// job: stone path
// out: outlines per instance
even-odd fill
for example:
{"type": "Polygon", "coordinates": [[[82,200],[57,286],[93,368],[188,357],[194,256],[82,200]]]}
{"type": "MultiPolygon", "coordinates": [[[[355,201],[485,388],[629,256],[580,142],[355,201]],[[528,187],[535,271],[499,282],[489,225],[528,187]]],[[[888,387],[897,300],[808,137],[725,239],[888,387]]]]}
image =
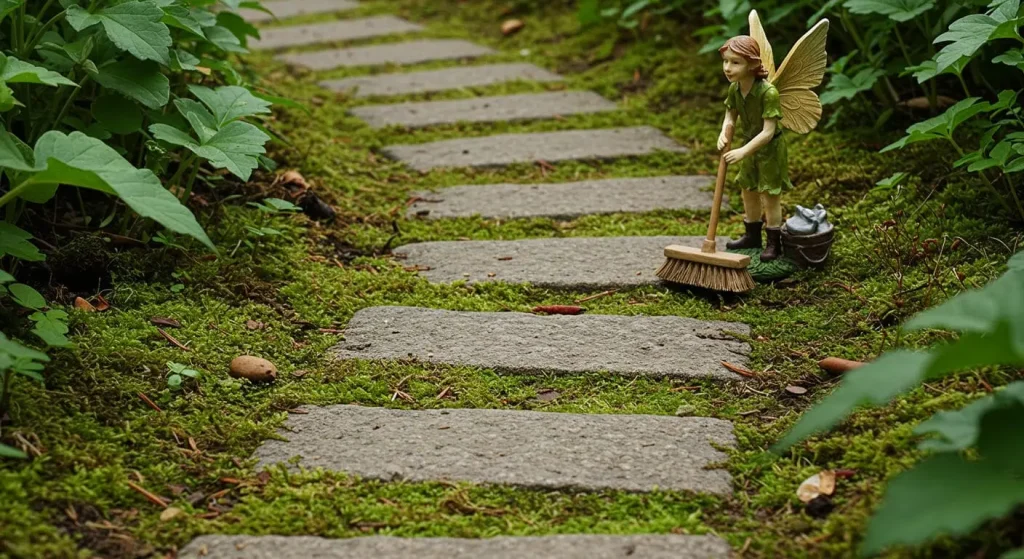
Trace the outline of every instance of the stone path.
{"type": "Polygon", "coordinates": [[[200,536],[177,555],[181,559],[477,559],[728,559],[730,554],[727,543],[714,536],[654,535],[612,536],[602,535],[556,535],[539,537],[500,537],[477,540],[449,538],[400,538],[383,536],[363,537],[338,540],[304,536],[294,537],[268,536],[200,536]]]}
{"type": "MultiPolygon", "coordinates": [[[[285,463],[297,455],[303,467],[335,470],[377,480],[450,481],[562,490],[686,491],[726,496],[733,491],[722,448],[736,445],[731,422],[707,417],[555,413],[494,409],[401,410],[343,405],[307,408],[308,413],[290,415],[279,440],[266,441],[255,453],[262,466],[285,463]]],[[[372,307],[359,310],[345,327],[345,340],[330,351],[335,359],[435,363],[497,371],[501,373],[664,377],[743,381],[721,363],[748,366],[750,328],[743,324],[671,316],[565,315],[545,316],[512,312],[465,312],[409,307],[372,307]]],[[[417,243],[394,249],[394,255],[431,282],[509,282],[572,290],[637,287],[658,283],[654,275],[667,244],[701,245],[702,237],[608,237],[417,243]]],[[[339,540],[304,537],[201,536],[180,553],[186,558],[418,558],[661,559],[716,559],[730,556],[726,542],[715,536],[636,535],[563,535],[480,539],[370,537],[339,540]]],[[[464,185],[418,194],[407,215],[436,219],[471,216],[505,219],[536,217],[569,218],[600,213],[709,208],[708,177],[670,176],[547,184],[464,185]]],[[[653,127],[638,127],[491,135],[385,147],[383,153],[415,170],[617,158],[688,150],[653,127]]],[[[372,126],[428,127],[455,122],[502,122],[613,110],[616,104],[586,90],[366,106],[351,111],[372,126]]],[[[321,86],[360,97],[406,95],[481,87],[514,81],[557,82],[561,76],[528,63],[468,64],[439,69],[370,75],[322,81],[321,86]]],[[[316,70],[407,65],[436,61],[465,61],[494,53],[493,49],[460,39],[412,39],[393,43],[278,55],[279,61],[316,70]]],[[[404,34],[422,30],[422,26],[390,15],[265,29],[254,48],[275,49],[404,34]]],[[[267,5],[280,17],[349,10],[357,5],[350,0],[274,0],[267,5]]],[[[248,21],[267,22],[270,16],[246,11],[248,21]]]]}
{"type": "Polygon", "coordinates": [[[563,80],[559,76],[529,63],[512,63],[449,68],[438,70],[368,76],[322,81],[321,85],[329,89],[340,91],[356,90],[356,97],[366,97],[378,95],[401,95],[436,92],[463,88],[485,86],[514,81],[555,82],[563,80]]]}
{"type": "MultiPolygon", "coordinates": [[[[700,247],[705,237],[577,237],[532,239],[508,241],[441,241],[410,244],[393,249],[394,254],[402,258],[404,266],[417,267],[421,276],[434,283],[449,283],[462,280],[472,283],[486,282],[529,283],[539,287],[559,289],[590,290],[644,286],[661,283],[654,273],[664,260],[663,247],[672,244],[700,247]]],[[[724,250],[724,239],[719,238],[719,248],[724,250]]]]}
{"type": "Polygon", "coordinates": [[[345,340],[330,351],[341,360],[362,359],[391,360],[414,359],[422,362],[490,368],[503,373],[526,374],[577,374],[598,372],[655,377],[710,378],[725,380],[743,380],[720,364],[723,360],[745,367],[750,350],[749,345],[730,333],[747,336],[750,330],[745,324],[716,321],[704,321],[675,316],[561,315],[546,316],[512,312],[464,312],[412,307],[387,306],[366,308],[357,312],[345,329],[345,340]]]}
{"type": "Polygon", "coordinates": [[[472,98],[448,101],[437,101],[365,106],[352,109],[350,113],[365,121],[373,128],[381,128],[389,126],[401,126],[415,128],[462,122],[489,122],[514,121],[551,118],[570,115],[612,111],[617,109],[616,105],[593,92],[579,91],[571,91],[472,98]]]}
{"type": "Polygon", "coordinates": [[[240,10],[240,13],[246,21],[254,23],[272,21],[276,18],[281,19],[298,16],[345,11],[354,9],[359,5],[351,0],[302,0],[301,2],[293,0],[272,0],[267,2],[263,2],[263,6],[269,10],[273,15],[258,10],[246,9],[240,10]]]}
{"type": "Polygon", "coordinates": [[[281,433],[288,441],[268,440],[255,452],[261,467],[287,463],[295,456],[301,457],[299,464],[308,469],[322,468],[384,481],[454,481],[548,489],[652,491],[656,489],[728,494],[731,490],[729,473],[707,467],[725,460],[727,455],[711,445],[734,446],[731,423],[713,418],[640,415],[579,414],[483,409],[403,410],[339,405],[327,407],[304,406],[308,414],[292,414],[281,433]]]}
{"type": "Polygon", "coordinates": [[[712,186],[713,178],[704,176],[666,176],[660,177],[598,180],[553,184],[514,184],[468,185],[445,188],[435,192],[423,191],[413,193],[413,201],[407,212],[407,216],[437,219],[479,216],[486,218],[527,218],[540,217],[556,219],[570,219],[586,215],[626,212],[644,212],[667,209],[709,210],[714,194],[707,189],[712,186]]]}
{"type": "Polygon", "coordinates": [[[682,152],[688,151],[655,128],[647,126],[638,127],[517,134],[504,134],[473,138],[446,140],[422,144],[395,145],[384,148],[383,153],[415,170],[424,171],[442,167],[492,167],[518,163],[532,163],[542,159],[550,163],[572,160],[591,160],[646,155],[659,151],[682,152]]]}
{"type": "MultiPolygon", "coordinates": [[[[317,70],[326,70],[343,67],[371,66],[393,64],[412,64],[442,60],[452,60],[473,58],[494,53],[492,49],[462,40],[440,39],[425,39],[399,43],[364,46],[281,55],[277,58],[284,62],[317,70]]],[[[347,90],[353,87],[365,87],[369,88],[377,82],[400,77],[403,74],[386,74],[382,75],[320,82],[327,88],[339,90],[347,90]]]]}
{"type": "Polygon", "coordinates": [[[261,38],[250,43],[253,49],[261,50],[301,46],[324,42],[333,42],[363,39],[395,34],[407,33],[423,30],[421,26],[393,16],[378,16],[366,18],[349,20],[340,20],[321,23],[288,27],[278,27],[261,30],[261,38]]]}

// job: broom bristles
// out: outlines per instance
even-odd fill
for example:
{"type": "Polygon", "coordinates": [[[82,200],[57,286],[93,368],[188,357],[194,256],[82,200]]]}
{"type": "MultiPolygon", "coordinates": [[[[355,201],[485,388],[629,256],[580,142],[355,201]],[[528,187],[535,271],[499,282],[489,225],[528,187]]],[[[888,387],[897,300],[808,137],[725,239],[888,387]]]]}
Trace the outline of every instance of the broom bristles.
{"type": "Polygon", "coordinates": [[[656,273],[656,276],[669,282],[688,285],[720,291],[740,293],[752,290],[755,286],[753,279],[746,268],[730,268],[704,263],[682,260],[669,257],[656,273]]]}

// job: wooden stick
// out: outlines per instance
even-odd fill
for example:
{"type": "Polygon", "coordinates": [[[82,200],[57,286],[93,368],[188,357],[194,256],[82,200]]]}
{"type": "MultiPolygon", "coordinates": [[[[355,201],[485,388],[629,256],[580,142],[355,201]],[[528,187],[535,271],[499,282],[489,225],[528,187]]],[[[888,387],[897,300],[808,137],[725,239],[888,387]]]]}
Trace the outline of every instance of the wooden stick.
{"type": "Polygon", "coordinates": [[[168,341],[173,345],[185,351],[192,351],[188,347],[184,345],[172,336],[162,329],[158,327],[157,329],[160,334],[168,341]]]}
{"type": "Polygon", "coordinates": [[[733,372],[745,377],[751,378],[755,378],[758,376],[751,371],[725,361],[721,361],[721,364],[726,368],[733,372]]]}
{"type": "Polygon", "coordinates": [[[154,504],[166,508],[168,505],[163,499],[131,481],[126,482],[129,487],[144,496],[148,500],[154,504]]]}
{"type": "Polygon", "coordinates": [[[579,299],[573,301],[578,304],[586,302],[614,294],[614,293],[618,292],[618,289],[612,289],[593,295],[579,299]]]}
{"type": "Polygon", "coordinates": [[[164,411],[156,404],[147,396],[143,392],[138,392],[138,396],[150,407],[156,411],[160,412],[164,411]]]}
{"type": "Polygon", "coordinates": [[[723,195],[725,181],[728,164],[723,155],[730,150],[734,131],[734,124],[728,124],[725,129],[726,139],[726,145],[721,153],[718,171],[716,181],[716,186],[711,211],[711,215],[706,239],[702,246],[701,251],[707,253],[712,253],[716,252],[716,237],[720,211],[723,195]]]}

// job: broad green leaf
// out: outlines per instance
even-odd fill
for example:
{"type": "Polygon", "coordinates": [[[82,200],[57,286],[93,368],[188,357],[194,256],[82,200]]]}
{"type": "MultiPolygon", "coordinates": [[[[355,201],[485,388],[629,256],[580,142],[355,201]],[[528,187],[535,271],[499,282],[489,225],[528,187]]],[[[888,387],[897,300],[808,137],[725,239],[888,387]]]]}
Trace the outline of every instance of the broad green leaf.
{"type": "Polygon", "coordinates": [[[77,84],[58,73],[17,59],[13,57],[0,54],[0,81],[8,83],[29,83],[53,86],[66,85],[77,87],[77,84]]]}
{"type": "Polygon", "coordinates": [[[16,341],[10,339],[4,334],[0,332],[0,354],[6,354],[18,360],[25,361],[34,361],[47,362],[51,360],[45,353],[29,348],[16,341]]]}
{"type": "Polygon", "coordinates": [[[998,559],[1024,559],[1024,548],[1011,551],[1002,554],[998,559]]]}
{"type": "Polygon", "coordinates": [[[852,99],[859,93],[871,89],[880,77],[885,75],[884,71],[873,68],[864,68],[851,78],[843,74],[835,74],[830,81],[827,88],[820,96],[821,104],[826,105],[845,99],[852,99]]]}
{"type": "MultiPolygon", "coordinates": [[[[26,261],[40,261],[45,260],[45,255],[40,252],[38,248],[28,240],[32,238],[31,234],[7,222],[0,222],[0,255],[8,255],[14,258],[26,261]]],[[[13,281],[13,277],[9,280],[0,280],[0,283],[6,283],[6,281],[13,281]]],[[[5,272],[3,272],[5,278],[10,276],[5,272]]]]}
{"type": "Polygon", "coordinates": [[[1024,484],[1019,477],[1024,471],[1024,463],[1021,459],[1024,454],[1024,432],[1021,428],[1024,423],[1024,402],[1015,398],[1006,401],[1006,405],[991,410],[981,418],[977,443],[978,454],[979,458],[1002,470],[1010,471],[1018,477],[1018,483],[1024,484]]]}
{"type": "Polygon", "coordinates": [[[155,138],[173,145],[187,147],[191,149],[198,146],[195,140],[185,132],[170,125],[157,123],[150,126],[149,129],[155,138]]]}
{"type": "Polygon", "coordinates": [[[137,132],[142,128],[143,116],[137,105],[119,95],[113,94],[99,96],[93,103],[91,108],[93,116],[103,125],[105,129],[117,134],[131,134],[137,132]]]}
{"type": "Polygon", "coordinates": [[[25,0],[0,0],[0,23],[9,15],[19,8],[23,4],[25,0]]]}
{"type": "Polygon", "coordinates": [[[229,30],[221,26],[211,26],[204,29],[207,39],[213,45],[226,52],[243,54],[248,53],[248,49],[244,48],[238,38],[229,30]]]}
{"type": "Polygon", "coordinates": [[[601,22],[600,5],[600,0],[580,0],[577,12],[577,17],[581,27],[586,28],[601,22]]]}
{"type": "Polygon", "coordinates": [[[232,121],[248,116],[270,113],[271,103],[255,96],[246,88],[238,86],[225,86],[214,89],[195,85],[190,85],[188,90],[208,107],[214,117],[217,129],[232,121]]]}
{"type": "Polygon", "coordinates": [[[914,545],[922,543],[941,534],[955,536],[969,533],[987,520],[1005,516],[1024,500],[1024,485],[1010,473],[984,461],[967,461],[955,453],[943,453],[926,459],[910,470],[899,475],[890,482],[881,505],[870,521],[862,550],[864,556],[876,554],[893,545],[914,545]]]}
{"type": "Polygon", "coordinates": [[[1024,337],[1024,300],[1024,271],[1013,268],[981,289],[963,292],[934,308],[921,312],[905,324],[907,330],[941,329],[982,334],[992,333],[1001,320],[1005,319],[1013,326],[1017,336],[1024,337]]]}
{"type": "Polygon", "coordinates": [[[0,270],[0,284],[4,284],[16,281],[15,280],[14,276],[4,270],[0,270]]]}
{"type": "Polygon", "coordinates": [[[217,16],[217,25],[230,31],[239,41],[242,46],[246,45],[249,37],[260,38],[259,30],[236,13],[228,12],[220,12],[217,16]]]}
{"type": "Polygon", "coordinates": [[[975,401],[959,410],[939,412],[915,428],[914,433],[925,435],[932,434],[938,437],[923,441],[920,445],[921,449],[947,452],[965,450],[977,445],[982,418],[991,411],[1014,403],[1024,403],[1024,381],[1018,381],[993,394],[975,401]]]}
{"type": "Polygon", "coordinates": [[[894,21],[901,22],[908,21],[926,12],[935,6],[934,0],[848,0],[843,4],[851,13],[860,14],[877,14],[887,16],[894,21]]]}
{"type": "Polygon", "coordinates": [[[1024,70],[1024,49],[1012,49],[992,59],[992,63],[998,63],[1016,67],[1019,69],[1024,70]]]}
{"type": "Polygon", "coordinates": [[[162,21],[166,25],[178,28],[189,32],[201,38],[205,38],[201,23],[193,17],[192,11],[183,6],[174,5],[162,7],[164,13],[162,21]]]}
{"type": "Polygon", "coordinates": [[[200,144],[208,141],[218,130],[218,126],[214,116],[200,103],[191,99],[180,98],[175,100],[175,105],[179,111],[188,121],[200,139],[200,144]]]}
{"type": "Polygon", "coordinates": [[[28,317],[37,325],[31,330],[49,346],[62,347],[70,345],[70,341],[66,336],[69,330],[66,323],[67,315],[64,311],[56,310],[52,310],[45,313],[39,312],[34,313],[28,317]]]}
{"type": "Polygon", "coordinates": [[[8,289],[13,298],[16,303],[23,307],[33,309],[40,309],[46,307],[46,302],[40,293],[33,288],[25,284],[17,283],[8,285],[8,289]]]}
{"type": "Polygon", "coordinates": [[[277,198],[266,198],[262,202],[278,211],[294,212],[302,210],[300,207],[289,201],[277,198]]]}
{"type": "Polygon", "coordinates": [[[919,384],[925,377],[933,356],[927,353],[899,350],[886,353],[874,361],[846,374],[841,385],[828,396],[804,414],[793,427],[774,448],[778,453],[817,432],[826,430],[837,424],[858,407],[866,405],[884,405],[896,396],[919,384]]]}
{"type": "Polygon", "coordinates": [[[20,450],[10,446],[0,443],[0,458],[10,458],[23,459],[28,457],[28,455],[20,450]]]}
{"type": "Polygon", "coordinates": [[[159,68],[155,63],[128,59],[101,67],[93,78],[102,85],[123,94],[149,108],[158,109],[166,105],[169,99],[170,90],[168,78],[160,72],[159,68]]]}
{"type": "Polygon", "coordinates": [[[168,50],[172,43],[169,29],[162,21],[165,12],[151,2],[129,1],[104,8],[94,13],[90,13],[78,6],[68,7],[65,19],[75,30],[79,31],[97,24],[102,26],[107,36],[117,47],[130,53],[140,60],[150,60],[169,65],[168,50]]]}
{"type": "Polygon", "coordinates": [[[208,160],[215,167],[226,169],[243,180],[248,180],[252,172],[258,165],[258,156],[265,153],[264,144],[271,138],[252,125],[244,122],[236,121],[226,125],[209,140],[193,151],[208,160]]]}
{"type": "Polygon", "coordinates": [[[177,198],[163,187],[154,173],[148,169],[137,169],[113,149],[104,143],[77,131],[67,135],[56,131],[48,131],[36,143],[35,154],[37,163],[47,162],[47,169],[32,179],[47,183],[61,183],[92,188],[117,195],[133,210],[141,216],[150,218],[172,231],[191,236],[214,250],[214,246],[193,215],[177,198]]]}
{"type": "Polygon", "coordinates": [[[26,152],[21,146],[23,145],[19,139],[5,130],[0,124],[0,167],[8,169],[12,169],[20,171],[31,171],[36,169],[32,159],[31,149],[26,152]]]}
{"type": "Polygon", "coordinates": [[[940,115],[915,124],[907,128],[908,135],[882,149],[881,152],[885,152],[919,142],[940,139],[952,139],[953,132],[964,122],[975,115],[990,109],[988,103],[979,103],[980,98],[972,97],[960,101],[940,115]]]}
{"type": "Polygon", "coordinates": [[[171,65],[174,70],[197,70],[197,67],[200,63],[200,59],[188,52],[180,49],[175,49],[171,51],[171,65]]]}

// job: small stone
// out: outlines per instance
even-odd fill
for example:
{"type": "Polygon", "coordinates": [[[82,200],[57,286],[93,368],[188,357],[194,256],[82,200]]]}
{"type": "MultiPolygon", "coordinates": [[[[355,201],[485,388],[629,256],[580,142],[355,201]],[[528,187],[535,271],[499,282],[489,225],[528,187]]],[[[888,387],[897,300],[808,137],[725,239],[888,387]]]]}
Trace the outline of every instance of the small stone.
{"type": "Polygon", "coordinates": [[[235,378],[245,378],[253,382],[271,382],[276,379],[277,371],[276,367],[269,361],[259,357],[243,355],[232,360],[229,367],[229,375],[235,378]]]}
{"type": "Polygon", "coordinates": [[[805,388],[800,386],[790,385],[785,388],[786,392],[792,395],[797,395],[797,396],[806,394],[809,391],[805,388]]]}
{"type": "Polygon", "coordinates": [[[503,35],[508,36],[513,34],[521,30],[525,25],[524,21],[517,19],[511,19],[506,21],[502,24],[501,28],[503,35]]]}
{"type": "Polygon", "coordinates": [[[676,409],[675,415],[679,417],[686,417],[694,415],[696,412],[696,407],[692,405],[681,405],[676,409]]]}

